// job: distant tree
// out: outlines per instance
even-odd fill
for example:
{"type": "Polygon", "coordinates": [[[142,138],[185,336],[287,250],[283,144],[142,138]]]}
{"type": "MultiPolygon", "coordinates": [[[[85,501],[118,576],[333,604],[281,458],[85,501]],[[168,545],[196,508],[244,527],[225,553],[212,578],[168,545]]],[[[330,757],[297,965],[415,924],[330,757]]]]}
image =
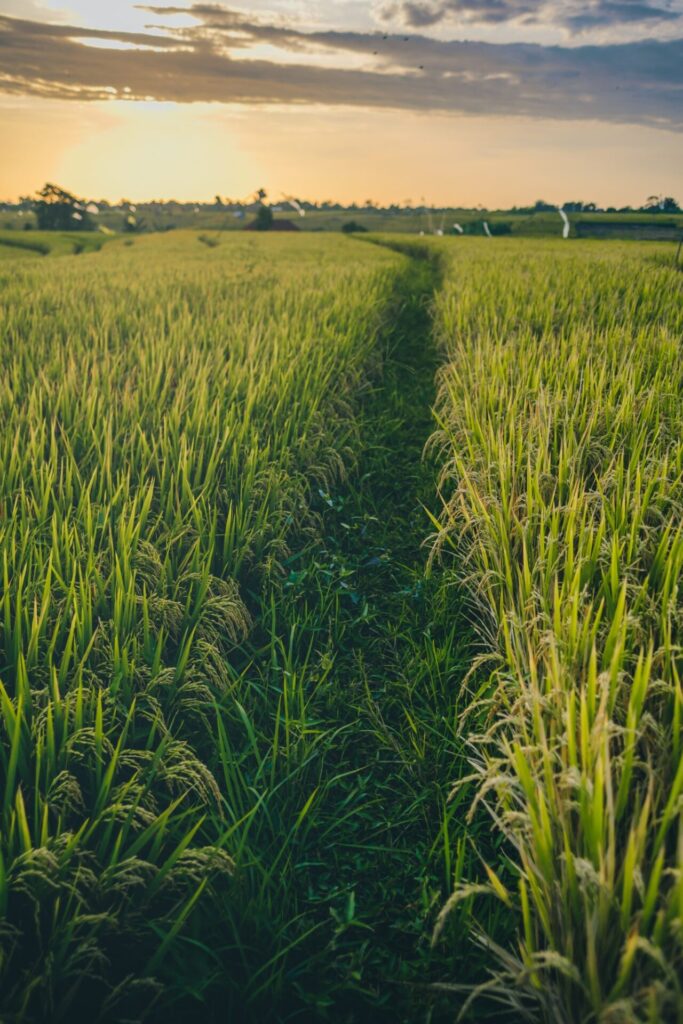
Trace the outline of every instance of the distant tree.
{"type": "Polygon", "coordinates": [[[262,204],[257,211],[254,223],[255,230],[266,231],[271,229],[273,224],[274,219],[272,209],[262,204]]]}
{"type": "Polygon", "coordinates": [[[67,191],[51,183],[47,183],[38,193],[32,204],[37,219],[38,227],[42,230],[90,230],[92,226],[88,215],[85,209],[85,203],[67,191]]]}
{"type": "Polygon", "coordinates": [[[541,199],[536,201],[533,208],[533,212],[549,212],[553,211],[557,208],[552,204],[547,203],[546,201],[541,199]]]}
{"type": "Polygon", "coordinates": [[[354,220],[351,220],[343,225],[341,230],[345,233],[358,233],[367,232],[367,228],[354,220]]]}
{"type": "Polygon", "coordinates": [[[646,200],[646,202],[641,209],[654,213],[676,213],[681,212],[681,208],[678,202],[672,197],[668,197],[653,195],[646,200]]]}

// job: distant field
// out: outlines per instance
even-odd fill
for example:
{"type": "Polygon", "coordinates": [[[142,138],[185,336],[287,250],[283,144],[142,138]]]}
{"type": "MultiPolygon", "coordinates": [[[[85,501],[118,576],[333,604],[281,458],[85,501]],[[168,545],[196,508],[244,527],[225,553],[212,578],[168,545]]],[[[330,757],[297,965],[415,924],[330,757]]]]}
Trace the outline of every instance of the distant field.
{"type": "MultiPolygon", "coordinates": [[[[479,233],[483,233],[482,221],[486,219],[490,227],[524,237],[538,236],[561,237],[562,221],[557,211],[529,214],[501,211],[465,210],[457,208],[438,211],[349,210],[310,210],[303,219],[292,209],[284,206],[275,217],[290,220],[302,231],[339,231],[352,221],[373,232],[432,234],[439,229],[452,234],[455,222],[464,228],[471,226],[479,233]]],[[[146,231],[164,231],[174,229],[241,231],[254,216],[252,211],[239,218],[231,212],[199,208],[197,214],[191,210],[146,210],[143,206],[138,214],[146,231]]],[[[615,213],[589,213],[569,213],[573,234],[577,223],[602,223],[659,227],[664,224],[683,230],[683,214],[615,213]]],[[[119,232],[124,232],[124,214],[105,212],[92,221],[119,232]]],[[[22,229],[27,218],[12,214],[0,214],[0,227],[22,229]]],[[[34,218],[28,214],[29,223],[34,218]]]]}
{"type": "Polygon", "coordinates": [[[106,235],[84,232],[52,232],[7,230],[0,232],[0,259],[17,259],[46,256],[57,256],[98,251],[108,239],[106,235]]]}
{"type": "Polygon", "coordinates": [[[33,1024],[57,1020],[243,1022],[343,1021],[347,1024],[523,1020],[545,1024],[681,1024],[683,910],[683,722],[681,578],[683,574],[683,279],[670,244],[518,238],[231,234],[208,229],[110,238],[81,233],[0,232],[0,1020],[33,1024]]]}
{"type": "MultiPolygon", "coordinates": [[[[482,223],[485,219],[491,228],[505,226],[512,235],[525,237],[538,236],[551,236],[561,237],[563,223],[558,213],[519,214],[503,212],[452,209],[445,211],[426,212],[356,211],[351,213],[325,212],[311,212],[304,220],[298,219],[297,223],[308,230],[341,230],[344,224],[354,220],[369,230],[377,232],[418,233],[433,234],[437,229],[451,234],[455,222],[464,228],[469,225],[476,225],[479,233],[483,233],[482,223]]],[[[572,213],[567,216],[573,226],[579,221],[588,223],[603,222],[628,225],[636,224],[657,226],[663,223],[675,225],[683,231],[683,215],[671,215],[572,213]]]]}

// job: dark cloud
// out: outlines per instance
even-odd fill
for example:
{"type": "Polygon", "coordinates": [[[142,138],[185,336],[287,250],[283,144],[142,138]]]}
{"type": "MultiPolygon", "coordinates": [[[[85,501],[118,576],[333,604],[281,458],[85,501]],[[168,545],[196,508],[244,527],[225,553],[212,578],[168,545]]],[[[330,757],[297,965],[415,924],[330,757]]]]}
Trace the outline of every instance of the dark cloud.
{"type": "Polygon", "coordinates": [[[400,0],[386,4],[382,11],[386,20],[398,18],[404,23],[416,28],[430,26],[446,20],[461,20],[483,24],[495,24],[522,19],[535,20],[540,7],[545,6],[533,0],[400,0]]]}
{"type": "Polygon", "coordinates": [[[509,23],[540,24],[566,28],[573,32],[582,32],[592,28],[612,27],[669,22],[682,18],[683,12],[680,0],[389,0],[382,9],[385,20],[399,19],[405,24],[418,28],[449,21],[471,24],[490,25],[509,23]]]}
{"type": "Polygon", "coordinates": [[[655,22],[668,22],[680,19],[683,13],[680,7],[673,9],[669,7],[663,7],[659,4],[626,0],[615,2],[611,0],[599,0],[598,3],[582,5],[574,12],[565,13],[564,23],[571,31],[580,32],[593,28],[648,24],[655,22]]]}
{"type": "MultiPolygon", "coordinates": [[[[116,98],[195,102],[262,104],[323,104],[486,115],[516,115],[562,119],[592,119],[647,124],[680,130],[683,126],[683,40],[645,41],[619,45],[567,47],[435,40],[416,35],[409,37],[373,33],[332,31],[304,32],[285,23],[251,18],[216,5],[200,4],[191,9],[197,23],[191,27],[151,27],[148,33],[109,32],[0,17],[0,91],[84,100],[116,98]],[[249,57],[249,46],[266,42],[289,54],[282,62],[249,57]],[[325,64],[316,64],[314,54],[326,54],[325,64]],[[112,47],[100,45],[110,39],[112,47]]],[[[156,17],[188,12],[188,8],[146,8],[156,17]]]]}

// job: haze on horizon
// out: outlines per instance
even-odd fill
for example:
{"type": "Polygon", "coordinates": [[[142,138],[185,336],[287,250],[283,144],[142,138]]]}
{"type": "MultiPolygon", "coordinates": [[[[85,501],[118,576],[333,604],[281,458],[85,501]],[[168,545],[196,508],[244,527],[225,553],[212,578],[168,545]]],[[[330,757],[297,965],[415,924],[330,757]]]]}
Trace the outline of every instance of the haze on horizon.
{"type": "Polygon", "coordinates": [[[262,183],[275,198],[282,191],[315,200],[404,202],[505,207],[544,198],[553,201],[580,199],[620,205],[642,203],[652,192],[683,197],[683,0],[378,0],[374,4],[348,0],[257,0],[234,5],[188,2],[147,5],[101,0],[0,0],[0,129],[3,141],[0,198],[15,198],[53,180],[82,195],[95,198],[208,200],[218,193],[240,199],[262,183]]]}

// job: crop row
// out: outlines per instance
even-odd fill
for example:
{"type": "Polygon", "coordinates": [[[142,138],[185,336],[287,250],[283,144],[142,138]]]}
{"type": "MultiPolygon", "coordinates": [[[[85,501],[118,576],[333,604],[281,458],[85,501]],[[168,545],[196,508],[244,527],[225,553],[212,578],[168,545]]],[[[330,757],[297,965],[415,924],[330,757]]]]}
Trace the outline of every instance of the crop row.
{"type": "MultiPolygon", "coordinates": [[[[680,1020],[683,910],[682,839],[683,754],[681,677],[683,537],[683,370],[680,350],[683,321],[680,273],[663,259],[641,249],[537,243],[532,247],[473,245],[464,256],[449,256],[447,283],[437,301],[436,322],[445,359],[438,404],[439,431],[433,440],[442,455],[444,510],[438,544],[455,556],[455,573],[476,598],[488,684],[477,696],[487,710],[486,727],[470,737],[480,796],[507,842],[508,872],[487,868],[482,887],[516,914],[520,939],[515,951],[492,948],[490,992],[520,1014],[555,1022],[680,1020]]],[[[460,886],[445,909],[442,921],[477,890],[460,886]]]]}
{"type": "Polygon", "coordinates": [[[171,985],[179,961],[167,960],[176,938],[201,906],[215,907],[230,885],[240,821],[251,809],[252,793],[230,748],[229,724],[218,707],[236,685],[230,657],[249,629],[254,594],[285,557],[289,536],[310,527],[308,488],[339,476],[355,429],[348,403],[361,386],[390,283],[392,256],[367,246],[363,260],[350,263],[347,252],[307,238],[294,264],[277,238],[267,248],[250,239],[210,253],[191,236],[114,245],[93,256],[4,266],[0,310],[0,573],[0,747],[1,807],[0,882],[2,1009],[9,1019],[59,1020],[77,1011],[136,1018],[156,999],[162,978],[171,985]]]}

